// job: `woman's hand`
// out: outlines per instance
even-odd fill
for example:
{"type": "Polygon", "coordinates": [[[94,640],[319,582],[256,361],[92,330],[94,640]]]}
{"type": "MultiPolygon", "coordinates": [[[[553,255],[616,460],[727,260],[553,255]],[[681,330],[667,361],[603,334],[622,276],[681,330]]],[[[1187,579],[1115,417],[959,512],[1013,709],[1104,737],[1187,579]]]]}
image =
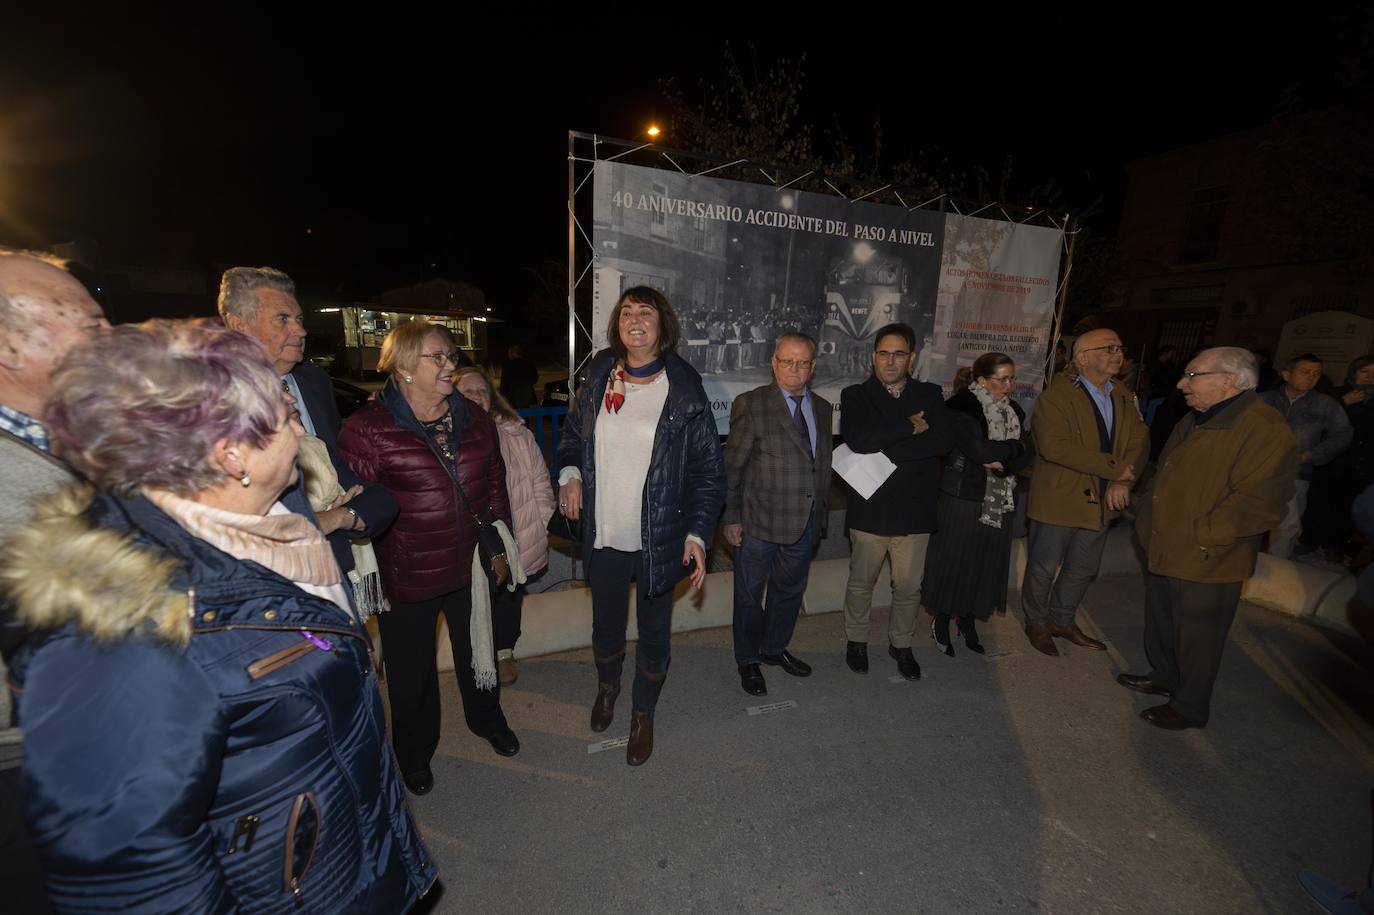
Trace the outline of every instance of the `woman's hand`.
{"type": "Polygon", "coordinates": [[[579,521],[582,502],[582,485],[580,480],[570,479],[559,488],[558,500],[559,508],[563,515],[571,521],[579,521]]]}
{"type": "Polygon", "coordinates": [[[999,461],[993,461],[982,465],[985,469],[1004,472],[1004,465],[999,461]]]}
{"type": "Polygon", "coordinates": [[[496,578],[495,585],[498,589],[507,583],[510,572],[510,567],[506,556],[504,554],[493,557],[492,562],[492,570],[496,578]]]}
{"type": "Polygon", "coordinates": [[[363,491],[363,486],[357,485],[342,493],[330,504],[329,508],[317,514],[317,519],[323,532],[326,536],[338,530],[354,530],[358,522],[354,515],[348,512],[344,507],[353,498],[363,491]]]}
{"type": "Polygon", "coordinates": [[[1354,405],[1363,402],[1365,398],[1365,391],[1361,388],[1354,388],[1342,395],[1342,401],[1347,405],[1354,405]]]}
{"type": "Polygon", "coordinates": [[[685,543],[683,558],[683,565],[688,566],[694,558],[696,567],[690,572],[690,580],[693,586],[699,590],[703,587],[706,575],[704,551],[699,543],[689,538],[685,543]]]}

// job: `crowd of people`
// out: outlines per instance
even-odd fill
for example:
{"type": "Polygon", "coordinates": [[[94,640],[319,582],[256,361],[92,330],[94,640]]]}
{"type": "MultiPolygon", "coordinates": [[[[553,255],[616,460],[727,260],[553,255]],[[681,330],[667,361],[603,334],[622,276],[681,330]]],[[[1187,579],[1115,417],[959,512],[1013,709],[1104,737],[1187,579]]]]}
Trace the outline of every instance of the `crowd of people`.
{"type": "MultiPolygon", "coordinates": [[[[556,511],[575,528],[591,589],[595,688],[587,725],[602,733],[613,723],[625,665],[631,581],[638,627],[625,762],[639,767],[654,753],[655,712],[670,670],[673,597],[683,581],[700,590],[716,529],[735,551],[733,647],[742,690],[766,696],[765,666],[805,678],[813,668],[789,650],[816,548],[830,519],[834,406],[812,389],[818,342],[797,328],[759,327],[755,358],[772,379],[735,399],[723,449],[699,372],[678,353],[688,337],[667,297],[648,286],[624,290],[608,318],[607,341],[571,405],[552,470],[506,395],[530,397],[529,372],[508,388],[463,361],[447,329],[416,320],[392,328],[379,358],[386,381],[371,402],[341,422],[324,372],[303,361],[305,330],[291,277],[270,268],[233,267],[222,276],[217,320],[154,321],[110,328],[85,288],[51,257],[0,249],[0,469],[4,654],[15,707],[0,710],[23,728],[22,753],[0,757],[0,810],[21,810],[0,875],[15,906],[46,898],[57,910],[405,912],[438,878],[404,795],[432,792],[441,719],[436,624],[445,618],[466,726],[502,757],[522,749],[501,705],[501,688],[514,683],[524,584],[547,564],[547,526],[556,511]],[[385,714],[367,621],[376,616],[387,683],[385,714]],[[42,871],[46,888],[27,887],[23,875],[42,871]]],[[[1142,493],[1151,440],[1131,385],[1118,381],[1126,352],[1113,330],[1082,333],[1029,418],[1011,397],[1017,364],[1002,352],[979,356],[952,397],[914,375],[921,350],[912,327],[896,322],[874,336],[868,379],[841,392],[840,436],[853,455],[884,468],[875,492],[848,497],[850,564],[843,609],[848,670],[868,674],[872,593],[885,562],[894,582],[885,651],[904,679],[922,677],[913,648],[925,617],[939,653],[983,652],[977,623],[1006,608],[1015,517],[1023,500],[1030,527],[1021,602],[1029,644],[1057,656],[1056,640],[1092,651],[1106,647],[1079,627],[1075,612],[1100,563],[1108,527],[1129,509],[1147,559],[1144,645],[1150,671],[1117,676],[1121,686],[1167,699],[1140,712],[1148,723],[1171,731],[1205,726],[1227,632],[1266,535],[1274,551],[1293,538],[1309,485],[1334,530],[1336,502],[1367,504],[1372,360],[1357,360],[1338,400],[1313,392],[1312,356],[1285,365],[1282,387],[1260,395],[1254,355],[1232,346],[1201,350],[1180,368],[1176,385],[1189,410],[1167,434],[1148,493],[1142,493]]]]}

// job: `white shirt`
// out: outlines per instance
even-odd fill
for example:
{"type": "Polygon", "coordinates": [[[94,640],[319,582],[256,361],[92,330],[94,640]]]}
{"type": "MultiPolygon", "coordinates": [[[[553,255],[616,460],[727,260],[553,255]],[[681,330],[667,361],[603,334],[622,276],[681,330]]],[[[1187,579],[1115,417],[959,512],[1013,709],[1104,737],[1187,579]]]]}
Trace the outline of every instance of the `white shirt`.
{"type": "Polygon", "coordinates": [[[611,412],[602,406],[598,411],[595,435],[594,458],[597,474],[595,514],[597,528],[593,548],[609,548],[629,552],[643,549],[641,530],[644,492],[656,432],[665,406],[669,388],[667,374],[663,373],[650,384],[625,384],[625,400],[619,412],[611,412]]]}

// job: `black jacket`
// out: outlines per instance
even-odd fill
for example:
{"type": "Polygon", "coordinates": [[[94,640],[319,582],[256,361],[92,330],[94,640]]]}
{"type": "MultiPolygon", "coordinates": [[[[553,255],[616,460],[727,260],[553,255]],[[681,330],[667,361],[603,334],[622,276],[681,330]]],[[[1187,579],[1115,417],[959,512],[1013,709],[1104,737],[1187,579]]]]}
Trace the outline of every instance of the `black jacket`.
{"type": "Polygon", "coordinates": [[[974,394],[966,388],[956,393],[946,402],[953,423],[955,446],[945,458],[940,488],[946,494],[966,500],[981,501],[985,494],[987,470],[982,465],[1000,461],[1004,471],[993,473],[1002,476],[1014,474],[1031,463],[1033,459],[1032,439],[1025,425],[1025,415],[1019,404],[1012,400],[1010,404],[1021,425],[1022,435],[1019,441],[993,441],[988,438],[988,428],[982,405],[974,394]]]}
{"type": "MultiPolygon", "coordinates": [[[[695,534],[705,542],[707,552],[726,497],[724,463],[715,421],[698,372],[673,352],[663,355],[670,390],[656,430],[641,512],[642,540],[648,561],[648,581],[639,583],[649,597],[667,593],[689,572],[681,563],[686,535],[695,534]]],[[[558,467],[578,466],[582,481],[582,529],[583,560],[589,563],[596,536],[595,493],[597,482],[594,432],[615,356],[608,348],[595,356],[587,373],[588,382],[578,392],[565,423],[559,447],[558,467]]]]}
{"type": "Polygon", "coordinates": [[[873,375],[865,382],[845,388],[841,396],[841,436],[855,453],[883,452],[897,467],[868,501],[854,495],[849,502],[846,527],[882,536],[897,536],[936,531],[936,500],[941,469],[940,458],[953,444],[952,422],[939,386],[910,378],[900,397],[894,399],[873,375]],[[908,417],[923,411],[929,429],[916,435],[908,417]]]}

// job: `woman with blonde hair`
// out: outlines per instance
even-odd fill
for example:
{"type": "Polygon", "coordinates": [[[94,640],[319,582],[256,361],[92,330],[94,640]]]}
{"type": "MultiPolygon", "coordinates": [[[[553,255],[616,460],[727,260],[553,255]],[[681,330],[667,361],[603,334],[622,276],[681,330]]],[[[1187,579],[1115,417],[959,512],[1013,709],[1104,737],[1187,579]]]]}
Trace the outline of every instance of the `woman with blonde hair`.
{"type": "MultiPolygon", "coordinates": [[[[514,409],[494,387],[486,371],[477,367],[464,367],[454,373],[454,383],[459,392],[488,412],[496,422],[501,454],[506,466],[506,483],[513,520],[513,532],[526,578],[543,570],[548,564],[547,525],[553,514],[555,503],[548,466],[532,433],[514,409]]],[[[493,605],[493,623],[499,683],[503,686],[514,684],[519,676],[513,651],[520,634],[521,612],[525,587],[519,584],[514,590],[499,589],[493,605]]]]}
{"type": "Polygon", "coordinates": [[[465,399],[452,385],[458,355],[452,335],[445,327],[414,320],[397,325],[384,341],[377,369],[390,376],[378,397],[348,418],[337,445],[344,461],[360,478],[386,486],[400,505],[395,522],[375,540],[383,591],[392,608],[378,617],[387,668],[393,744],[408,788],[417,795],[429,792],[435,782],[430,764],[439,743],[441,718],[435,641],[438,616],[445,616],[466,725],[502,756],[515,756],[520,746],[501,709],[490,618],[491,585],[504,586],[511,571],[507,555],[481,546],[487,526],[510,526],[510,510],[496,428],[486,411],[465,399]],[[489,563],[496,581],[488,582],[489,563]]]}

